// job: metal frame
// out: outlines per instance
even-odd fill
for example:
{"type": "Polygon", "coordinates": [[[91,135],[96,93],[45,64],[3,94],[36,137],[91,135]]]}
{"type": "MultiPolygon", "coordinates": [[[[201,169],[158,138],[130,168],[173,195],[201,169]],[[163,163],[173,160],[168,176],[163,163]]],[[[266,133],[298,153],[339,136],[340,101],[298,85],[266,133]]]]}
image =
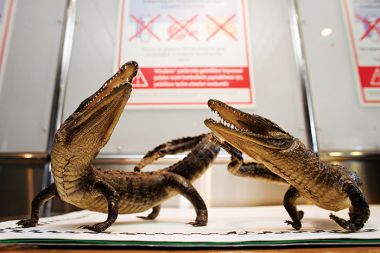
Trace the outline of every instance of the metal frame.
{"type": "Polygon", "coordinates": [[[319,152],[315,119],[313,106],[311,92],[310,81],[308,71],[307,61],[304,46],[304,44],[301,23],[299,10],[298,5],[298,0],[289,0],[289,6],[290,26],[296,63],[300,76],[301,87],[304,110],[305,124],[307,132],[307,138],[308,142],[311,147],[312,151],[317,154],[319,152]]]}

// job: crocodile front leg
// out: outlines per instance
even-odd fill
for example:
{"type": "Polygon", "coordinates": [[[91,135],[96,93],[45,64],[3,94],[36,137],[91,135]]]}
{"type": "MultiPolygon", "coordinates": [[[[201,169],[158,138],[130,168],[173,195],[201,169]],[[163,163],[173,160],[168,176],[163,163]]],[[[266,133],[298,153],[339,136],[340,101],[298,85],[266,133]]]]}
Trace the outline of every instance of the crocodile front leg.
{"type": "Polygon", "coordinates": [[[101,232],[105,230],[109,227],[116,221],[118,214],[118,209],[119,205],[120,197],[116,190],[109,184],[107,182],[101,181],[97,181],[95,184],[94,189],[99,191],[103,194],[106,199],[108,203],[108,216],[106,220],[106,221],[92,225],[84,225],[79,227],[81,228],[88,229],[97,232],[101,232]]]}
{"type": "Polygon", "coordinates": [[[370,215],[370,211],[369,206],[363,194],[359,188],[351,183],[346,183],[343,188],[344,191],[348,196],[351,202],[351,206],[349,209],[349,214],[350,220],[345,220],[334,215],[330,213],[330,218],[343,228],[350,231],[354,232],[360,230],[364,225],[364,224],[368,219],[370,215]]]}
{"type": "MultiPolygon", "coordinates": [[[[250,163],[244,163],[243,157],[241,152],[226,142],[222,142],[224,143],[220,143],[221,147],[227,151],[231,156],[231,160],[228,166],[228,171],[232,174],[236,176],[245,177],[259,178],[271,181],[271,182],[288,183],[284,179],[279,176],[271,171],[262,164],[252,162],[250,163]]],[[[214,138],[213,141],[220,142],[215,139],[214,138]]]]}
{"type": "MultiPolygon", "coordinates": [[[[169,154],[175,154],[190,150],[196,146],[202,139],[206,135],[204,134],[198,136],[181,138],[169,141],[156,147],[152,150],[147,152],[147,153],[135,167],[134,170],[136,172],[140,172],[144,167],[165,156],[169,154]]],[[[153,220],[159,215],[161,208],[160,204],[159,206],[155,206],[150,214],[146,216],[136,216],[139,218],[153,220]]]]}
{"type": "Polygon", "coordinates": [[[303,218],[304,212],[302,211],[298,211],[296,206],[295,204],[296,200],[300,197],[299,191],[294,187],[290,186],[285,194],[283,202],[283,204],[286,210],[290,216],[292,220],[293,221],[288,220],[284,222],[291,226],[295,229],[298,230],[302,227],[301,220],[303,218]]]}
{"type": "Polygon", "coordinates": [[[23,227],[33,227],[37,225],[39,218],[39,211],[42,205],[50,199],[54,197],[56,197],[60,198],[58,194],[57,189],[55,183],[53,183],[39,193],[37,195],[33,200],[32,203],[31,215],[30,219],[24,219],[17,222],[17,225],[19,225],[23,227]]]}
{"type": "Polygon", "coordinates": [[[196,212],[196,218],[194,222],[187,223],[196,226],[203,226],[207,225],[208,219],[208,215],[207,208],[203,200],[199,194],[190,182],[190,181],[179,175],[170,172],[166,172],[162,174],[164,178],[163,182],[165,186],[172,189],[176,191],[190,201],[194,207],[196,212]]]}
{"type": "Polygon", "coordinates": [[[142,168],[165,156],[166,155],[171,154],[175,154],[190,150],[196,146],[202,139],[206,134],[203,134],[198,136],[181,138],[169,141],[156,147],[152,150],[147,152],[147,153],[137,165],[135,166],[134,171],[136,172],[140,172],[142,168]]]}

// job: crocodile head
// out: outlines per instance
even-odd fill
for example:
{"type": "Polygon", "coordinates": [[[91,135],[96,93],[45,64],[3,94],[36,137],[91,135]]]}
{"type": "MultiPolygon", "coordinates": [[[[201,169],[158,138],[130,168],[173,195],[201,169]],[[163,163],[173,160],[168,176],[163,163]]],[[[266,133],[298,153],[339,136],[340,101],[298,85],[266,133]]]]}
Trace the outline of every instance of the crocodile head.
{"type": "Polygon", "coordinates": [[[56,133],[55,137],[55,141],[53,145],[52,156],[57,153],[65,157],[74,154],[81,157],[85,160],[90,160],[97,155],[100,150],[108,141],[119,119],[130,96],[132,89],[132,85],[130,84],[137,73],[138,67],[136,62],[130,61],[123,65],[117,73],[104,83],[102,87],[92,95],[83,101],[75,111],[64,122],[56,133]]]}
{"type": "Polygon", "coordinates": [[[207,102],[210,109],[218,114],[221,119],[219,122],[207,118],[204,122],[207,127],[211,129],[216,136],[232,145],[234,147],[250,156],[258,161],[266,160],[270,160],[276,156],[276,151],[289,149],[295,140],[294,137],[287,133],[276,124],[269,120],[256,114],[248,114],[230,106],[220,101],[211,99],[207,102]]]}

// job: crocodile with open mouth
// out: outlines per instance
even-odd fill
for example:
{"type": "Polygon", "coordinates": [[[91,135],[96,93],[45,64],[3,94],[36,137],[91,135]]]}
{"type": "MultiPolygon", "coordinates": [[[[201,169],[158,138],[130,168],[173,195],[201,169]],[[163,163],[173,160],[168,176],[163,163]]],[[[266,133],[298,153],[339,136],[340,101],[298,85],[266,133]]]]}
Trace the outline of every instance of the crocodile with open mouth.
{"type": "Polygon", "coordinates": [[[345,220],[330,213],[330,218],[343,228],[350,231],[360,230],[368,219],[370,214],[369,206],[361,189],[362,184],[358,176],[352,171],[342,166],[323,162],[319,157],[309,150],[305,146],[299,139],[295,138],[271,121],[256,114],[245,113],[217,100],[209,100],[208,104],[211,110],[217,113],[223,121],[217,122],[211,119],[205,119],[205,125],[212,130],[216,137],[215,141],[220,143],[224,149],[232,155],[228,168],[230,172],[236,175],[268,179],[274,181],[288,183],[290,186],[284,197],[284,206],[293,221],[285,221],[297,230],[301,228],[301,220],[303,216],[303,211],[298,211],[296,207],[295,202],[301,195],[320,207],[329,210],[338,211],[349,207],[349,220],[345,220]],[[254,159],[257,163],[243,164],[242,151],[254,159]]]}
{"type": "Polygon", "coordinates": [[[100,169],[91,164],[103,146],[108,142],[130,96],[132,89],[131,83],[138,70],[137,62],[131,61],[123,65],[117,73],[112,77],[94,94],[83,101],[72,115],[68,117],[56,133],[51,154],[51,164],[53,176],[55,182],[43,190],[33,199],[30,219],[19,220],[18,225],[25,227],[32,227],[37,225],[39,218],[39,208],[48,200],[55,197],[80,208],[99,212],[108,213],[107,219],[103,222],[92,225],[84,225],[83,228],[98,232],[104,231],[115,222],[119,213],[124,214],[141,212],[153,208],[152,213],[143,218],[154,219],[159,213],[159,207],[162,202],[179,193],[189,200],[193,204],[197,215],[195,221],[190,223],[194,226],[203,226],[207,224],[208,217],[206,205],[191,183],[205,171],[216,156],[220,149],[219,145],[210,142],[211,134],[202,135],[181,140],[181,147],[191,151],[186,158],[165,169],[153,172],[134,172],[100,169]]]}

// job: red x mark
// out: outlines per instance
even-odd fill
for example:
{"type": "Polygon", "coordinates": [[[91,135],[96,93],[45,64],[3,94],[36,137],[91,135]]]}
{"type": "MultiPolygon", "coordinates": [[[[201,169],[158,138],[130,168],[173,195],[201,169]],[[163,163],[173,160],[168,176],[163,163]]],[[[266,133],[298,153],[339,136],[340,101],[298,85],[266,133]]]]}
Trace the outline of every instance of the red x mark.
{"type": "Polygon", "coordinates": [[[216,20],[211,17],[207,15],[206,15],[208,19],[212,21],[217,27],[217,28],[212,34],[211,33],[207,39],[208,40],[212,38],[214,36],[220,31],[222,30],[228,35],[232,38],[236,40],[238,40],[237,39],[234,34],[227,30],[225,26],[235,17],[235,14],[234,14],[225,21],[222,23],[217,22],[216,20]]]}
{"type": "Polygon", "coordinates": [[[159,15],[158,15],[153,18],[148,22],[146,24],[140,19],[131,14],[131,18],[142,28],[138,30],[137,29],[136,33],[129,38],[129,41],[133,40],[134,38],[138,36],[145,30],[152,36],[158,40],[160,40],[160,38],[155,34],[153,32],[149,27],[150,26],[161,16],[159,15]]]}
{"type": "Polygon", "coordinates": [[[191,25],[192,22],[196,19],[198,15],[194,15],[191,19],[188,20],[183,24],[170,15],[167,16],[172,20],[172,21],[178,25],[178,29],[173,32],[168,39],[169,40],[170,40],[177,34],[181,31],[184,30],[187,34],[191,36],[195,39],[198,40],[198,39],[194,33],[190,31],[189,31],[187,27],[191,25]]]}
{"type": "Polygon", "coordinates": [[[359,16],[361,15],[356,14],[356,17],[366,25],[368,26],[368,28],[365,32],[361,37],[360,40],[362,40],[368,36],[371,32],[372,30],[376,31],[379,36],[380,34],[380,29],[376,27],[380,22],[380,18],[377,18],[374,23],[371,24],[366,18],[359,16]]]}

